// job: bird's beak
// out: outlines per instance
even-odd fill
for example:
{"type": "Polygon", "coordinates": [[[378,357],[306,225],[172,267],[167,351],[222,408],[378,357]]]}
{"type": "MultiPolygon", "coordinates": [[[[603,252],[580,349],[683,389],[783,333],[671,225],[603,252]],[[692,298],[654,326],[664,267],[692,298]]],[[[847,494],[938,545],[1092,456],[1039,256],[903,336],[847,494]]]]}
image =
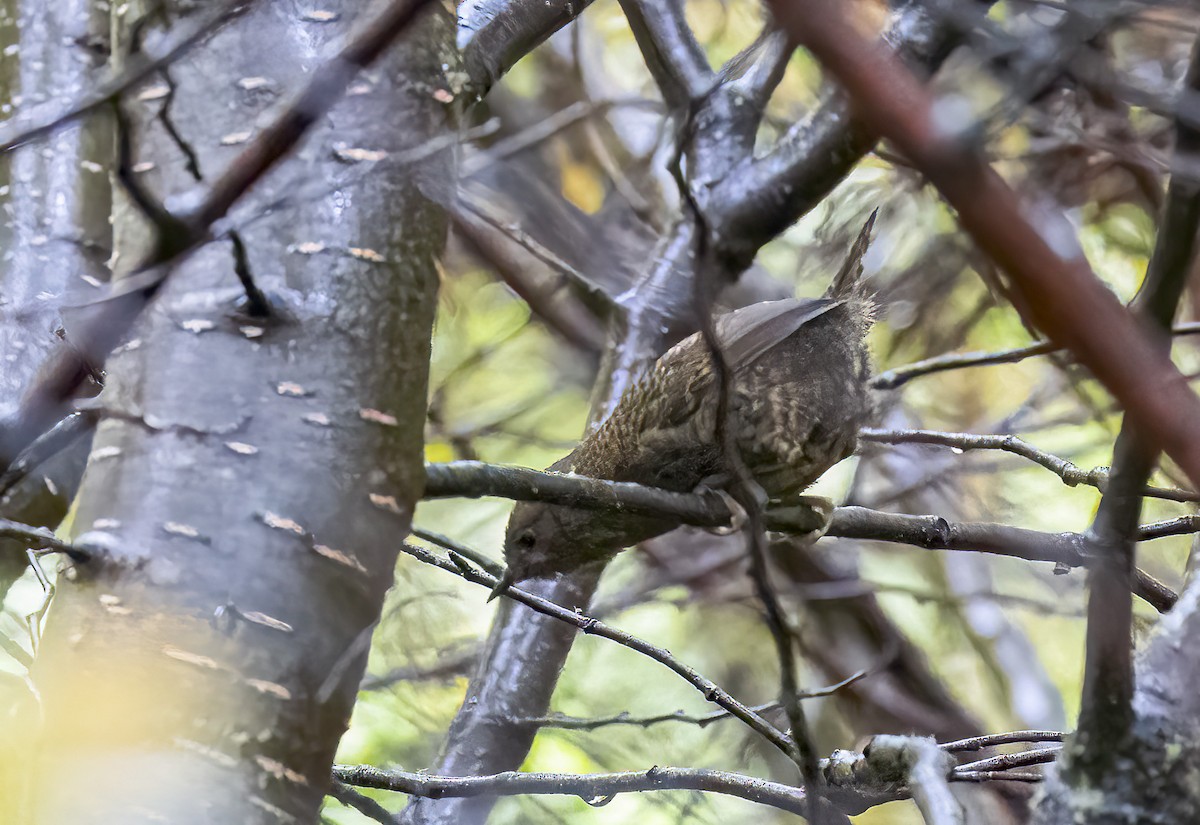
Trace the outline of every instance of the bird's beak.
{"type": "Polygon", "coordinates": [[[491,591],[487,601],[490,602],[502,594],[514,583],[515,579],[514,575],[511,569],[506,567],[503,573],[491,591]]]}

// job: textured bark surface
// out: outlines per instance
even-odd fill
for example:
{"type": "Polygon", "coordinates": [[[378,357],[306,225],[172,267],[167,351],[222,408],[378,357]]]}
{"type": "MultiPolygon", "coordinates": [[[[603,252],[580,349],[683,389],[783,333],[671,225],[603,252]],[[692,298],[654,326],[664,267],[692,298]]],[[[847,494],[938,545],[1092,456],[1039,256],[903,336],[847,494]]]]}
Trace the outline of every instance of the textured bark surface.
{"type": "MultiPolygon", "coordinates": [[[[421,193],[422,181],[453,179],[451,152],[424,159],[417,168],[362,160],[363,152],[392,154],[444,134],[454,121],[454,106],[444,104],[453,30],[449,16],[436,8],[349,91],[292,156],[255,190],[239,214],[288,193],[294,202],[241,230],[247,267],[275,306],[270,319],[245,316],[230,241],[209,242],[183,263],[109,364],[109,384],[95,404],[102,415],[77,505],[76,540],[101,554],[63,577],[35,672],[46,721],[37,822],[314,822],[338,740],[349,720],[374,626],[422,481],[422,434],[436,278],[433,260],[444,242],[444,214],[421,193]],[[51,789],[65,773],[73,778],[70,795],[51,789]]],[[[308,15],[287,4],[261,3],[128,102],[139,174],[152,189],[177,204],[236,157],[266,111],[291,97],[364,13],[360,3],[323,3],[330,15],[308,15]]],[[[117,261],[129,266],[150,235],[127,207],[117,214],[117,261]]],[[[121,6],[117,28],[125,40],[143,10],[121,6]]],[[[152,44],[164,18],[148,18],[145,41],[152,44]]]]}
{"type": "Polygon", "coordinates": [[[1128,738],[1111,752],[1107,770],[1099,778],[1073,769],[1069,763],[1056,766],[1043,790],[1035,821],[1040,825],[1069,825],[1080,822],[1114,825],[1121,823],[1179,823],[1200,821],[1200,696],[1195,689],[1200,661],[1200,585],[1194,580],[1181,596],[1179,603],[1163,620],[1137,664],[1137,687],[1133,703],[1134,721],[1128,738]],[[1063,781],[1063,775],[1071,776],[1071,785],[1063,781]]]}
{"type": "MultiPolygon", "coordinates": [[[[64,301],[86,300],[108,276],[104,264],[110,251],[109,181],[103,167],[111,150],[110,127],[102,120],[60,131],[44,142],[25,145],[0,158],[4,211],[0,226],[0,370],[0,423],[13,414],[49,354],[65,344],[56,332],[61,323],[59,310],[64,301]]],[[[8,0],[0,6],[0,47],[16,50],[0,76],[0,98],[16,102],[19,111],[74,98],[88,88],[94,71],[101,66],[108,32],[107,15],[87,0],[44,3],[39,0],[8,0]]],[[[0,516],[40,526],[55,526],[63,517],[78,481],[86,445],[32,474],[0,500],[0,516]]],[[[0,599],[26,567],[25,555],[17,543],[0,540],[0,599]]]]}

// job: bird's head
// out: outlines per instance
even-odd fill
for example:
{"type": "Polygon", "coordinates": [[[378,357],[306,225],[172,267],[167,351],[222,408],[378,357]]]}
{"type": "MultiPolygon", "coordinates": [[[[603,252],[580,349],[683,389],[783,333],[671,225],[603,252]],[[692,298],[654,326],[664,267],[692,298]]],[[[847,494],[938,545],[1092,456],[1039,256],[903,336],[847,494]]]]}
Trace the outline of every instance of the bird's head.
{"type": "Polygon", "coordinates": [[[522,503],[516,505],[508,523],[504,546],[504,553],[508,575],[515,581],[531,578],[547,577],[561,570],[565,556],[562,544],[564,508],[538,503],[522,503]]]}
{"type": "Polygon", "coordinates": [[[537,502],[521,502],[516,505],[509,520],[504,544],[505,574],[492,593],[494,598],[510,584],[528,579],[550,578],[560,573],[569,573],[592,563],[607,561],[622,548],[644,536],[629,533],[629,524],[640,525],[642,520],[615,517],[611,514],[537,502]]]}

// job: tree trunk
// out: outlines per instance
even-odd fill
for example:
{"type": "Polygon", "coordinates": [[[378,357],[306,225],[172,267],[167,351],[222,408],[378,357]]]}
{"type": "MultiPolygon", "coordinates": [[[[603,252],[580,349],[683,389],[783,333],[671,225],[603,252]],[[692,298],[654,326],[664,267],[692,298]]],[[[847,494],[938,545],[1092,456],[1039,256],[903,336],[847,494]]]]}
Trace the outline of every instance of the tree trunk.
{"type": "MultiPolygon", "coordinates": [[[[110,126],[102,120],[58,131],[45,142],[27,144],[0,158],[0,174],[6,218],[0,226],[0,340],[0,424],[13,415],[47,357],[65,344],[58,334],[61,304],[95,297],[101,282],[107,280],[111,235],[109,223],[110,187],[104,167],[111,153],[110,126]]],[[[46,3],[41,0],[8,0],[1,5],[0,42],[15,54],[11,70],[0,75],[0,95],[18,111],[77,98],[90,86],[93,73],[102,64],[108,31],[107,15],[85,0],[46,3]]],[[[7,493],[0,490],[0,516],[39,526],[55,526],[61,521],[77,488],[86,442],[31,474],[7,493]]],[[[19,542],[0,540],[0,600],[28,564],[19,542]]]]}
{"type": "MultiPolygon", "coordinates": [[[[444,104],[447,72],[455,64],[451,19],[439,7],[359,80],[288,161],[255,189],[252,207],[288,194],[293,202],[252,223],[253,207],[236,215],[245,256],[225,237],[203,246],[182,263],[109,364],[109,382],[96,405],[101,417],[77,504],[76,541],[98,555],[64,573],[34,671],[44,713],[35,822],[315,822],[337,743],[349,719],[396,554],[423,483],[422,442],[430,336],[436,293],[434,258],[444,243],[444,212],[422,194],[421,182],[453,180],[450,151],[422,160],[417,168],[370,160],[421,144],[453,127],[455,107],[444,104]],[[248,315],[234,268],[250,273],[272,302],[269,318],[248,315]],[[55,790],[64,775],[71,778],[70,794],[55,790]]],[[[301,14],[288,4],[259,3],[127,101],[140,176],[156,192],[170,195],[197,189],[234,161],[268,108],[293,95],[356,22],[360,3],[323,3],[322,14],[301,14]]],[[[115,213],[116,257],[125,266],[136,261],[148,240],[146,228],[128,206],[115,213]]],[[[139,10],[120,8],[116,28],[128,53],[139,10]]],[[[143,36],[149,48],[165,23],[152,2],[143,36]]]]}
{"type": "Polygon", "coordinates": [[[1072,760],[1076,748],[1089,743],[1068,742],[1061,760],[1049,773],[1035,820],[1040,825],[1067,825],[1084,821],[1101,825],[1132,822],[1179,823],[1200,821],[1200,697],[1195,688],[1200,660],[1200,582],[1192,580],[1176,605],[1163,619],[1137,663],[1137,687],[1133,704],[1134,721],[1129,736],[1109,753],[1110,759],[1100,761],[1093,752],[1072,760]]]}

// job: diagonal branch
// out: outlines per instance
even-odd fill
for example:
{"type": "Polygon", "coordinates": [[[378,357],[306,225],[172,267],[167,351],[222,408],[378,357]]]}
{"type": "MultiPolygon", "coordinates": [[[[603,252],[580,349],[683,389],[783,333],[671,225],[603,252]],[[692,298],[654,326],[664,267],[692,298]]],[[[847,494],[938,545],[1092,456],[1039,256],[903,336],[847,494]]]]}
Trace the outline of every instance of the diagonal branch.
{"type": "MultiPolygon", "coordinates": [[[[722,688],[673,656],[666,650],[608,625],[579,611],[566,608],[523,589],[511,585],[502,592],[506,597],[523,604],[537,612],[573,626],[584,633],[608,639],[659,662],[691,684],[709,701],[721,707],[740,720],[786,754],[791,754],[792,741],[781,731],[751,708],[738,701],[722,688]]],[[[404,543],[400,550],[421,562],[457,575],[466,580],[492,589],[499,581],[498,577],[471,566],[466,559],[452,553],[450,559],[444,559],[420,547],[404,543]]]]}
{"type": "Polygon", "coordinates": [[[591,4],[592,0],[464,0],[458,6],[458,45],[462,52],[463,68],[469,78],[465,90],[474,97],[482,98],[500,78],[522,58],[557,31],[571,22],[591,4]]]}
{"type": "Polygon", "coordinates": [[[620,4],[648,67],[670,109],[681,112],[712,88],[716,77],[686,20],[682,0],[620,0],[620,4]]]}
{"type": "MultiPolygon", "coordinates": [[[[713,190],[704,208],[715,231],[716,252],[737,272],[749,265],[760,248],[820,202],[876,144],[879,133],[853,112],[842,94],[833,93],[804,120],[791,128],[770,151],[760,157],[749,158],[728,175],[713,190]]],[[[965,21],[949,18],[939,3],[908,3],[896,14],[886,37],[909,64],[926,73],[937,69],[961,40],[965,21]]],[[[982,16],[993,3],[985,0],[970,0],[963,15],[982,16]]],[[[789,31],[794,46],[795,34],[789,31]]]]}

